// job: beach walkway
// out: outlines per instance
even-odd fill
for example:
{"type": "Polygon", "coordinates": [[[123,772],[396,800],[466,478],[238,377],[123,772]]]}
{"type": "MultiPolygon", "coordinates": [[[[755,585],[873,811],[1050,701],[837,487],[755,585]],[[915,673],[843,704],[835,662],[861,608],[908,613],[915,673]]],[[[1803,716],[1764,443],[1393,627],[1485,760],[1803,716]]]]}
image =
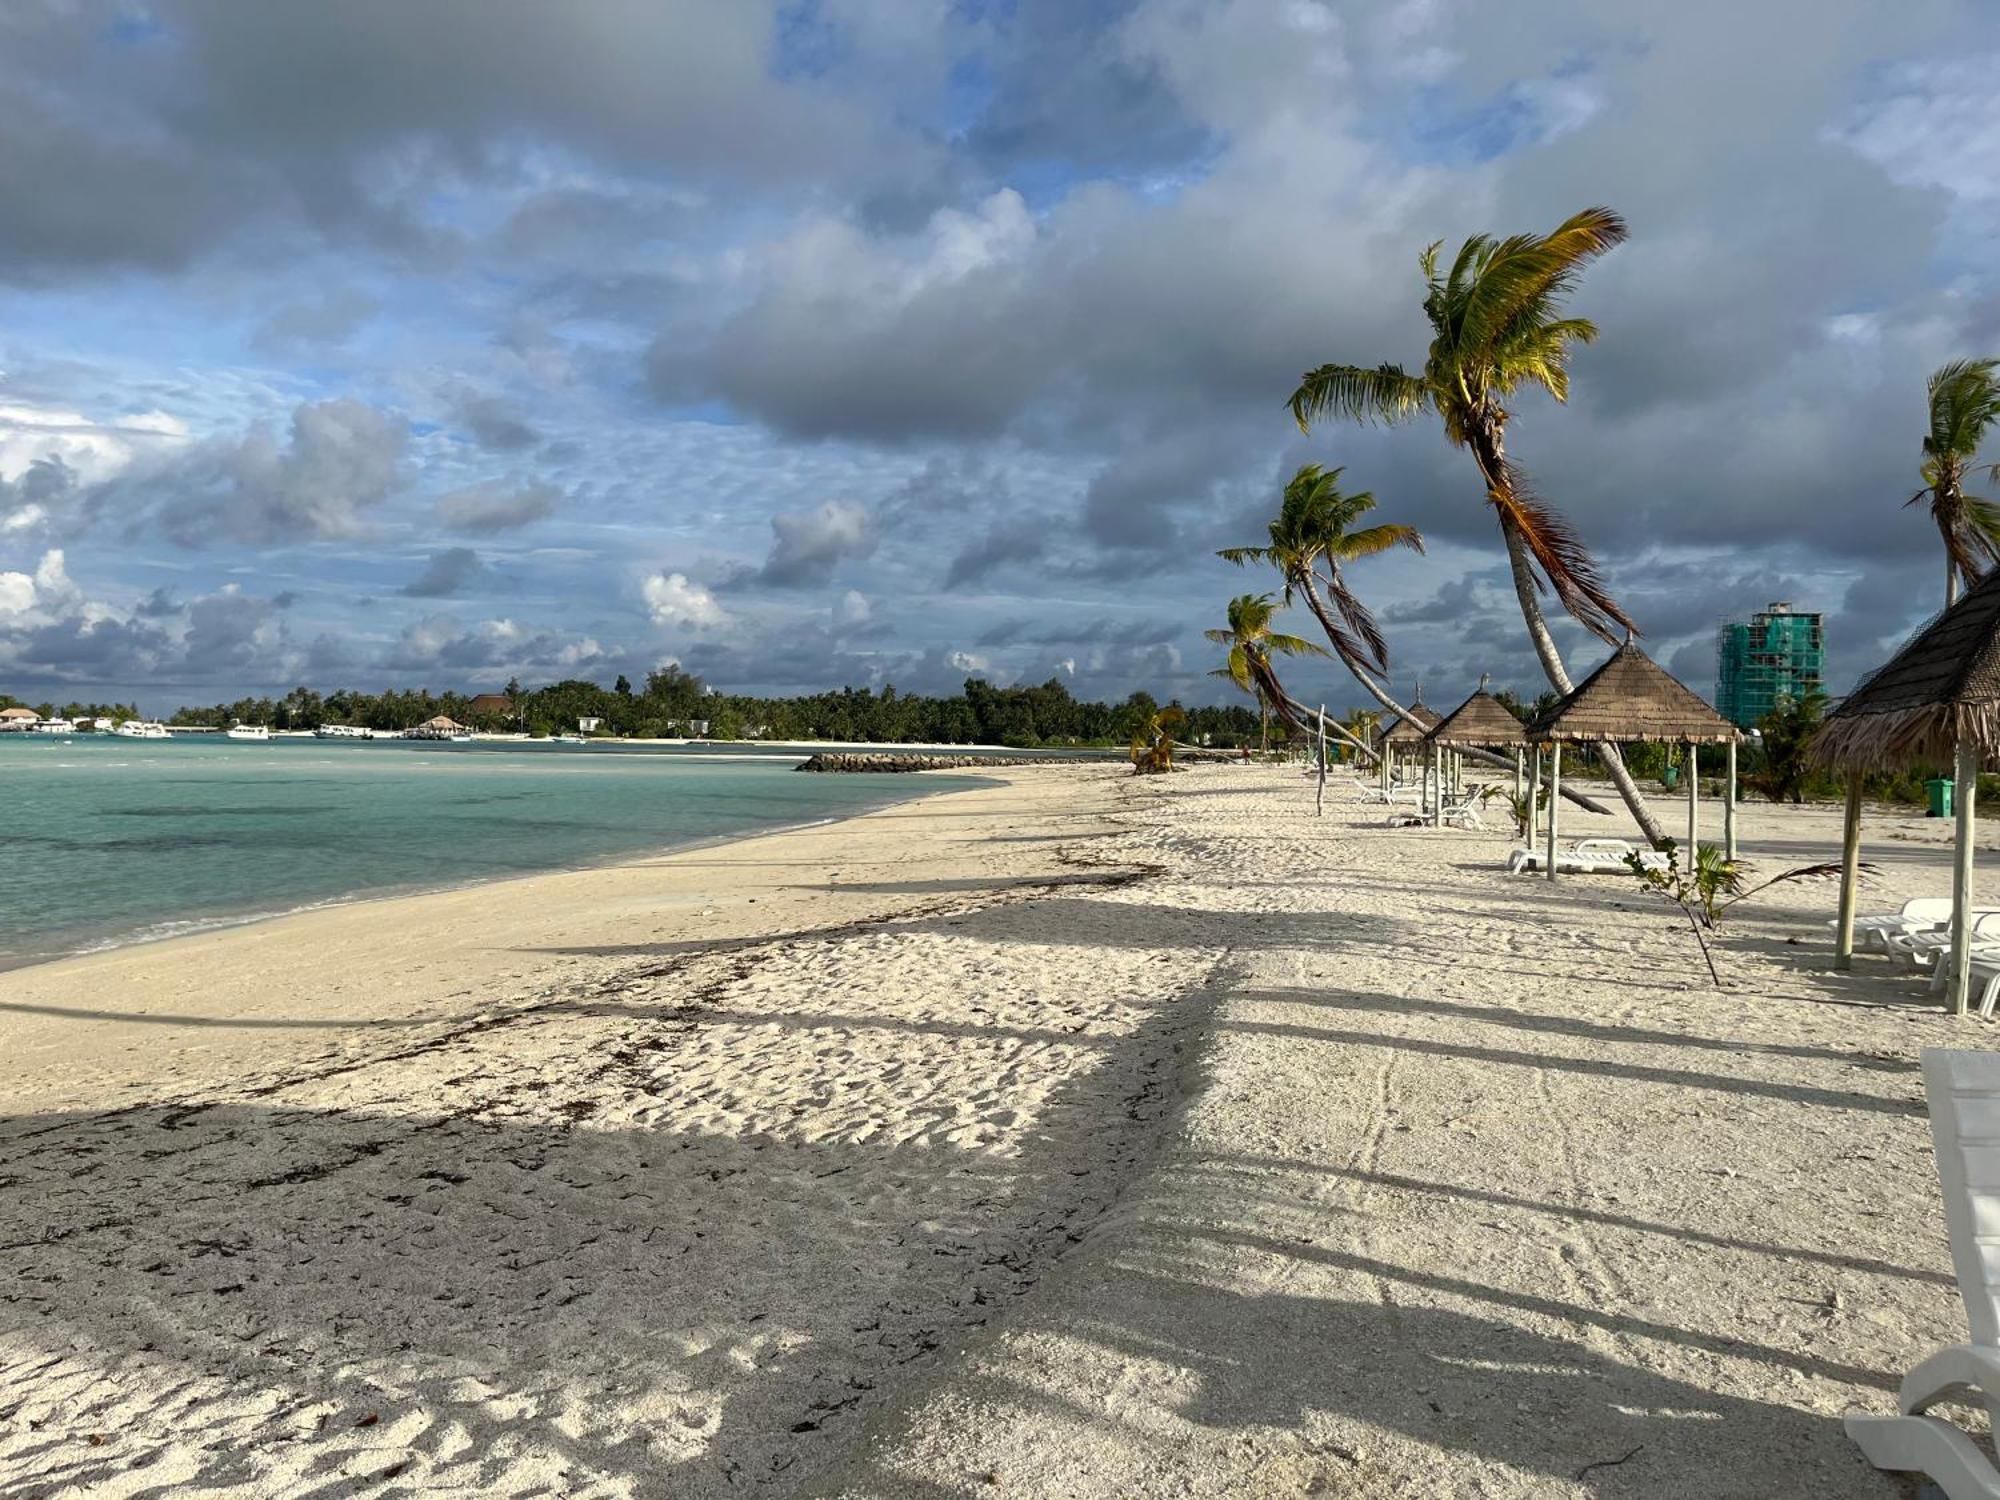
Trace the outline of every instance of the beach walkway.
{"type": "MultiPolygon", "coordinates": [[[[1380,813],[1334,797],[1318,821],[1296,772],[1212,764],[1169,779],[1065,768],[1004,773],[1006,785],[690,856],[733,871],[589,872],[569,909],[514,943],[507,975],[458,1000],[408,998],[411,1025],[287,1032],[263,1069],[226,1036],[207,1075],[185,1049],[171,1097],[101,1058],[103,1096],[17,1111],[0,1126],[0,1493],[41,1496],[412,1494],[1018,1496],[1897,1495],[1840,1434],[1848,1405],[1888,1409],[1896,1374],[1960,1329],[1930,1164],[1916,1051],[1968,1036],[1879,969],[1825,971],[1821,888],[1784,887],[1733,918],[1719,960],[1735,991],[1714,993],[1678,915],[1616,880],[1507,880],[1499,836],[1382,828],[1380,813]],[[647,881],[718,880],[730,893],[618,943],[557,940],[609,888],[637,910],[647,881]]],[[[1823,832],[1805,815],[1765,819],[1773,867],[1823,832]]],[[[125,1039],[131,1022],[77,1019],[71,1037],[86,1061],[96,1034],[125,1039]]],[[[1893,873],[1920,894],[1931,851],[1911,843],[1893,873]]]]}

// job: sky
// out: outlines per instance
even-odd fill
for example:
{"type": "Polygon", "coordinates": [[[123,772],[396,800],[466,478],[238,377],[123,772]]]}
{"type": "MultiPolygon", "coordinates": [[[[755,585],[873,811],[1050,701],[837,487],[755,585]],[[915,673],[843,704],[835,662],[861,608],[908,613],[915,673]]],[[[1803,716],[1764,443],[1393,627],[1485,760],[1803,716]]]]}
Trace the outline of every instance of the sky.
{"type": "MultiPolygon", "coordinates": [[[[1596,552],[1653,654],[1701,691],[1712,687],[1715,625],[1781,599],[1828,614],[1829,686],[1841,691],[1943,601],[1941,548],[1915,493],[1927,372],[1948,359],[1999,353],[2000,9],[1950,0],[1510,0],[792,0],[347,0],[317,7],[214,0],[12,0],[0,15],[0,689],[26,698],[136,699],[148,712],[307,685],[466,690],[683,666],[734,692],[1063,680],[1082,697],[1228,698],[1203,635],[1234,593],[1276,584],[1215,559],[1216,548],[1257,541],[1295,467],[1323,462],[1427,537],[1428,551],[1356,564],[1350,580],[1386,624],[1395,686],[1449,704],[1485,675],[1531,695],[1542,687],[1471,462],[1431,424],[1295,428],[1283,404],[1308,366],[1423,360],[1418,253],[1430,241],[1542,229],[1599,202],[1628,218],[1631,240],[1587,271],[1571,307],[1601,329],[1574,361],[1571,400],[1519,399],[1509,450],[1596,552]]],[[[1336,666],[1288,666],[1294,692],[1337,707],[1364,701],[1336,666]]],[[[1558,634],[1579,674],[1606,650],[1567,625],[1558,634]]]]}

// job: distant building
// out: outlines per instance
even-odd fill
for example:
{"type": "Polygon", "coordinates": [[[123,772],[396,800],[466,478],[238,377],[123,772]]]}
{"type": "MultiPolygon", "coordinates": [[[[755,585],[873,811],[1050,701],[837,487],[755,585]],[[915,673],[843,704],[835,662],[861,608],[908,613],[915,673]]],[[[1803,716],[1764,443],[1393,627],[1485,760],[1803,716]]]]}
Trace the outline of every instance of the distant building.
{"type": "Polygon", "coordinates": [[[595,733],[604,721],[600,717],[592,716],[578,717],[577,723],[579,732],[585,734],[595,733]]]}
{"type": "Polygon", "coordinates": [[[474,717],[488,717],[513,718],[516,713],[516,706],[513,700],[503,693],[483,693],[471,699],[467,706],[467,713],[474,717]]]}
{"type": "Polygon", "coordinates": [[[11,707],[0,710],[0,731],[20,731],[32,728],[41,718],[35,710],[23,707],[11,707]]]}
{"type": "Polygon", "coordinates": [[[1819,613],[1795,611],[1788,602],[1779,601],[1753,616],[1748,623],[1725,623],[1718,633],[1716,706],[1719,712],[1741,728],[1752,728],[1783,699],[1798,699],[1810,690],[1823,688],[1824,646],[1823,616],[1819,613]]]}

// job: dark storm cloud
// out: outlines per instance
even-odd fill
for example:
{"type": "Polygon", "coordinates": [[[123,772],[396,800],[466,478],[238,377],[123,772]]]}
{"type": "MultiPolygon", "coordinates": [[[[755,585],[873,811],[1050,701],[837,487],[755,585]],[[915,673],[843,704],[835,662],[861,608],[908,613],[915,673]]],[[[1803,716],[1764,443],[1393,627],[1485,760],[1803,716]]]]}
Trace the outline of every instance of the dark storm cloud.
{"type": "Polygon", "coordinates": [[[509,180],[522,148],[543,140],[634,170],[671,170],[690,180],[802,182],[851,173],[865,180],[922,154],[852,101],[808,78],[780,78],[783,44],[777,6],[764,0],[596,0],[553,8],[533,0],[443,0],[414,7],[395,0],[359,0],[340,6],[239,6],[219,0],[165,0],[123,20],[99,9],[28,0],[0,24],[0,122],[10,145],[0,166],[0,194],[36,208],[0,226],[0,269],[53,277],[104,264],[177,265],[248,223],[298,224],[411,250],[456,237],[426,223],[432,186],[482,177],[509,180]]]}
{"type": "Polygon", "coordinates": [[[481,580],[488,570],[475,551],[469,548],[455,547],[432,553],[422,571],[400,591],[406,596],[421,598],[443,598],[455,596],[481,580]]]}
{"type": "Polygon", "coordinates": [[[998,522],[965,544],[951,561],[943,583],[947,589],[984,579],[1003,567],[1034,562],[1046,556],[1052,528],[1049,517],[1024,515],[998,522]]]}

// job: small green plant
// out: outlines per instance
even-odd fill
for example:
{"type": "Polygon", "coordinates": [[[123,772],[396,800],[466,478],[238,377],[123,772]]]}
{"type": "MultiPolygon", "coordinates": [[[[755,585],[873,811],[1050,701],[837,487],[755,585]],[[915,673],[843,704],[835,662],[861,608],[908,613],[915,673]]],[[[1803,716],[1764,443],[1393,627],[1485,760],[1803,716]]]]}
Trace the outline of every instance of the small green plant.
{"type": "Polygon", "coordinates": [[[1533,811],[1539,814],[1547,809],[1550,799],[1549,789],[1544,785],[1518,794],[1505,793],[1507,804],[1513,816],[1516,836],[1526,840],[1529,834],[1531,803],[1533,811]]]}
{"type": "Polygon", "coordinates": [[[1709,942],[1724,913],[1752,895],[1783,882],[1838,873],[1841,867],[1837,862],[1800,866],[1746,889],[1741,864],[1727,858],[1717,844],[1697,844],[1691,864],[1682,864],[1680,844],[1670,838],[1662,840],[1657,853],[1665,855],[1664,864],[1637,853],[1626,856],[1626,863],[1640,881],[1642,888],[1659,894],[1680,908],[1690,924],[1716,989],[1724,989],[1709,942]]]}

